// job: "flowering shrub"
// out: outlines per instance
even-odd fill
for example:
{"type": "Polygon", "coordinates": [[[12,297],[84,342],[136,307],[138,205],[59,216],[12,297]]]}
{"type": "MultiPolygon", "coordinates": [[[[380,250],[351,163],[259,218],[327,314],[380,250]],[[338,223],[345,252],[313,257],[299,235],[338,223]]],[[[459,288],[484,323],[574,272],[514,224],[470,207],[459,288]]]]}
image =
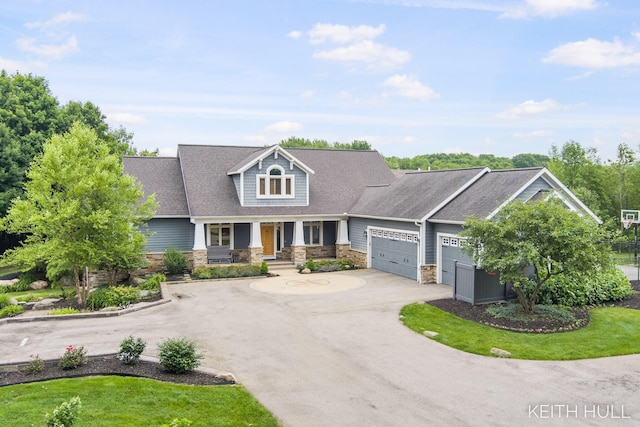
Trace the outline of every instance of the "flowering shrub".
{"type": "Polygon", "coordinates": [[[34,355],[30,355],[30,359],[31,359],[24,369],[24,372],[30,375],[34,375],[44,371],[45,366],[44,361],[40,358],[38,354],[34,355]]]}
{"type": "Polygon", "coordinates": [[[129,336],[120,343],[120,349],[117,354],[117,358],[124,363],[130,365],[137,363],[138,360],[144,349],[147,343],[141,338],[134,339],[133,336],[129,336]]]}
{"type": "Polygon", "coordinates": [[[68,346],[65,351],[65,352],[58,362],[59,367],[64,370],[69,370],[74,369],[83,364],[87,363],[86,351],[83,346],[76,348],[72,346],[68,346]]]}

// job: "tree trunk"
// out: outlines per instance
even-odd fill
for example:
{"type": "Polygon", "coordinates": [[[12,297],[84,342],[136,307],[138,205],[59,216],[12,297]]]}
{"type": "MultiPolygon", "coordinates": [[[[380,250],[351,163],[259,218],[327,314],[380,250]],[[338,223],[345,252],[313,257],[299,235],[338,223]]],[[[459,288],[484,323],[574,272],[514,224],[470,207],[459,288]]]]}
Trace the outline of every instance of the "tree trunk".
{"type": "Polygon", "coordinates": [[[85,307],[87,302],[89,287],[87,282],[87,278],[83,273],[81,279],[80,275],[82,270],[84,274],[84,269],[80,270],[78,267],[74,267],[74,280],[76,288],[76,295],[78,304],[82,307],[85,307]]]}

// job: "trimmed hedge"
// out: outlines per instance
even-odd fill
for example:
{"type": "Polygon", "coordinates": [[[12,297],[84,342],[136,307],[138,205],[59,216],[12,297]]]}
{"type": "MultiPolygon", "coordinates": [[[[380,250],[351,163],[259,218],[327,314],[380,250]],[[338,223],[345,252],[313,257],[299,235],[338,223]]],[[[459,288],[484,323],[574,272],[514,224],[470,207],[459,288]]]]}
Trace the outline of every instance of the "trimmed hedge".
{"type": "Polygon", "coordinates": [[[199,267],[194,270],[191,275],[193,278],[206,280],[207,279],[229,278],[244,277],[252,277],[261,275],[262,267],[260,264],[240,264],[242,265],[219,266],[199,267]]]}

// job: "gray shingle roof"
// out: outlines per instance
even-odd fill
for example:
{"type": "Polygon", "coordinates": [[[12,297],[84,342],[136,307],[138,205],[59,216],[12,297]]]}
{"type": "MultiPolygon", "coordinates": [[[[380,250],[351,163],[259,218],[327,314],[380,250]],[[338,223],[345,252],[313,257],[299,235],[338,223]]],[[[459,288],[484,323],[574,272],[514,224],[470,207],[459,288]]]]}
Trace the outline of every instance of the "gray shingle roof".
{"type": "Polygon", "coordinates": [[[285,150],[316,172],[310,176],[310,206],[270,207],[241,207],[232,178],[227,173],[248,159],[264,151],[263,147],[179,145],[178,154],[183,173],[189,208],[192,216],[213,216],[232,217],[236,216],[303,215],[341,215],[349,209],[368,184],[386,184],[393,181],[394,177],[381,155],[375,151],[357,151],[289,148],[285,150]]]}
{"type": "Polygon", "coordinates": [[[142,184],[145,195],[156,194],[156,200],[159,205],[155,216],[188,216],[189,212],[181,174],[179,162],[177,158],[158,157],[123,157],[124,172],[135,177],[142,184]]]}
{"type": "Polygon", "coordinates": [[[528,168],[524,169],[498,170],[486,174],[459,195],[429,219],[434,221],[443,220],[464,222],[469,216],[474,215],[480,218],[485,218],[511,197],[516,196],[518,191],[538,174],[543,168],[528,168]]]}
{"type": "Polygon", "coordinates": [[[414,172],[407,172],[390,185],[381,187],[370,187],[365,190],[359,200],[348,212],[348,214],[414,220],[419,220],[453,195],[462,187],[482,173],[485,168],[469,168],[467,169],[445,170],[414,172]]]}

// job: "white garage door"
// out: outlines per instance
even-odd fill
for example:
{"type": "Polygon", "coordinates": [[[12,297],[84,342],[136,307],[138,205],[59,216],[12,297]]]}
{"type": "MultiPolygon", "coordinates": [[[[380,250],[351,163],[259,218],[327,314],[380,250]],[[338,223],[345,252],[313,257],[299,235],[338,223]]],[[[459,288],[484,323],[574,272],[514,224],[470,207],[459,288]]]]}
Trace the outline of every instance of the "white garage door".
{"type": "Polygon", "coordinates": [[[418,234],[399,230],[370,229],[371,237],[371,244],[370,248],[371,258],[371,267],[377,269],[394,274],[409,278],[413,280],[418,280],[418,253],[419,243],[418,234]]]}

